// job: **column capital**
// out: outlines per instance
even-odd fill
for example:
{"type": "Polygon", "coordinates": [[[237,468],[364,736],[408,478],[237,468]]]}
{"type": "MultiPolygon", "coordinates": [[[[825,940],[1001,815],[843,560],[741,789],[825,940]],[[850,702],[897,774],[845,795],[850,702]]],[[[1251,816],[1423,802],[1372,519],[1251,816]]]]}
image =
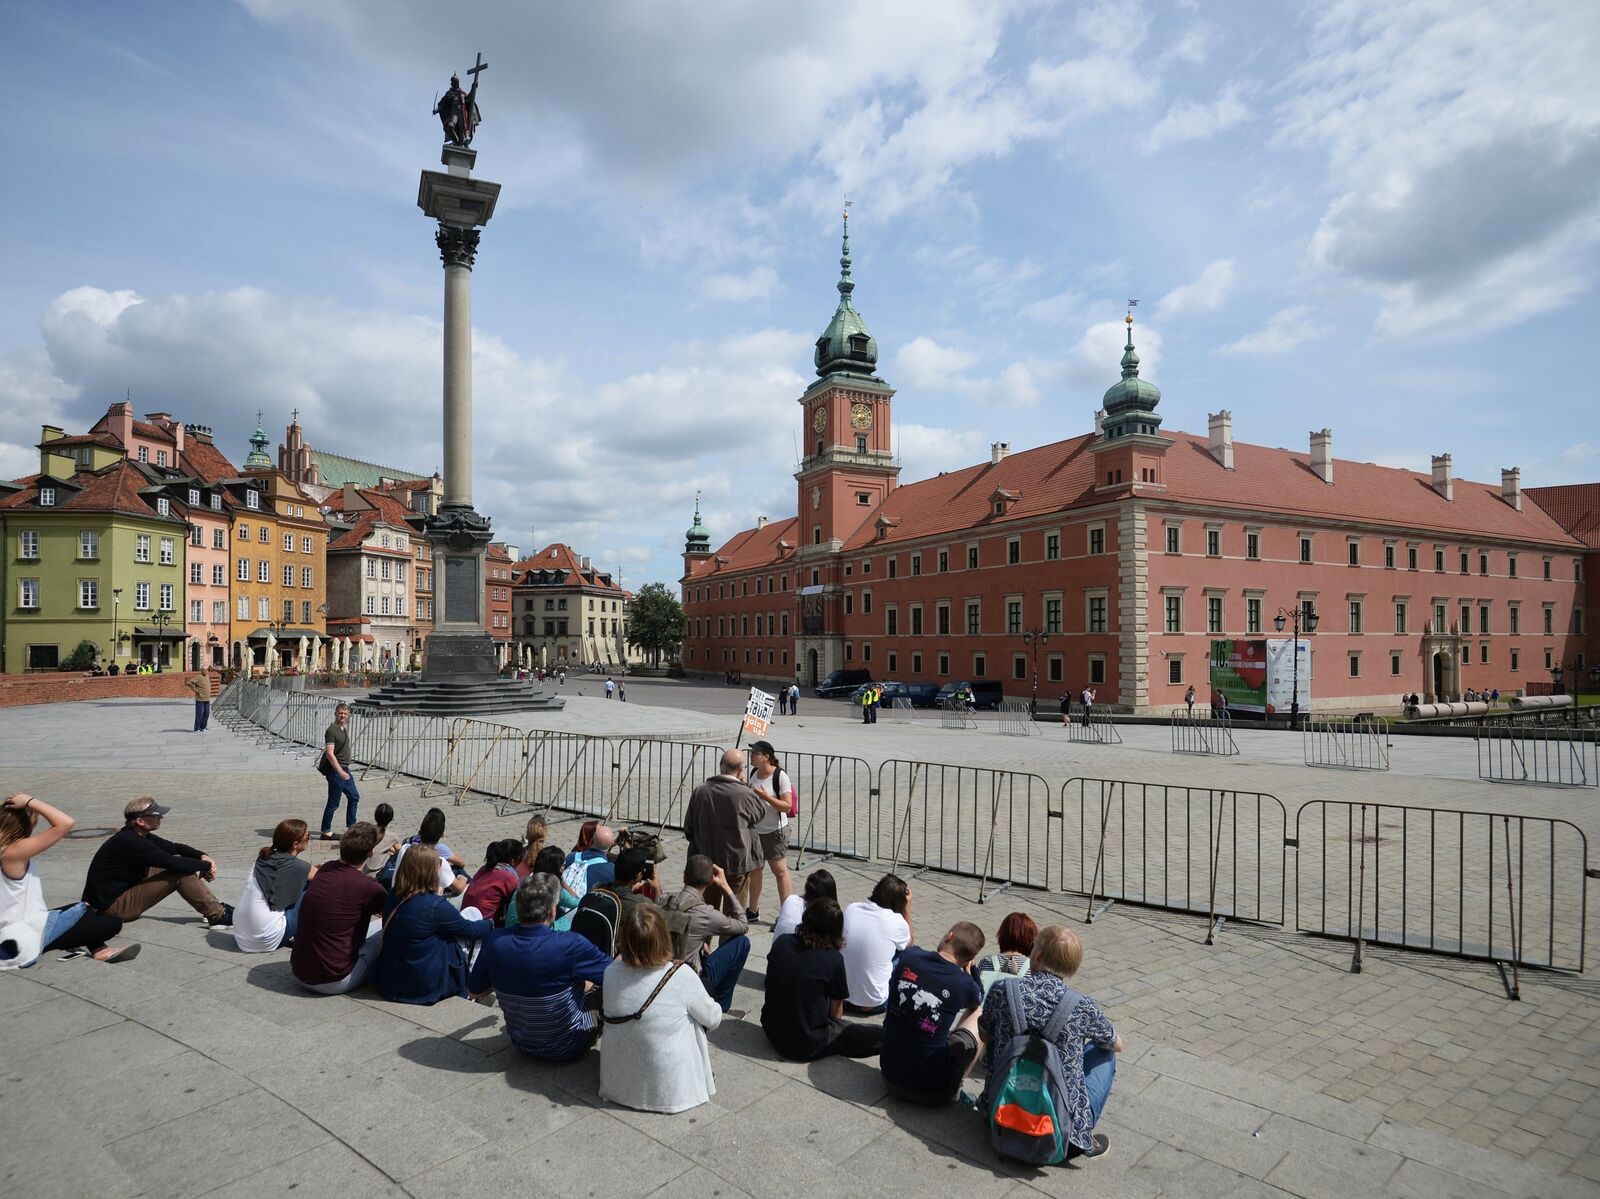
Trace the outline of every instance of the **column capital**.
{"type": "Polygon", "coordinates": [[[479,242],[479,233],[477,229],[451,225],[441,222],[436,233],[436,243],[439,249],[442,263],[445,267],[462,266],[470,270],[474,265],[479,242]]]}

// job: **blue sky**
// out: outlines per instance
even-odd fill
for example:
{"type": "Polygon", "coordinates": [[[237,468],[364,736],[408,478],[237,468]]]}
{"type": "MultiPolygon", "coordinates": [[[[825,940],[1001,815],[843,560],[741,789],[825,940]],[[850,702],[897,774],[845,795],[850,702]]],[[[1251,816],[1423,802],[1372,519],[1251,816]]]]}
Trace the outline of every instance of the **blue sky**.
{"type": "Polygon", "coordinates": [[[314,445],[426,472],[439,465],[439,267],[428,223],[414,206],[418,171],[438,165],[433,96],[484,51],[478,173],[505,186],[474,271],[477,502],[513,544],[563,539],[635,583],[674,579],[697,488],[716,543],[764,514],[793,514],[792,462],[811,347],[836,302],[839,208],[850,196],[857,305],[877,338],[907,480],[982,459],[993,439],[1020,448],[1082,433],[1116,372],[1125,299],[1140,298],[1138,344],[1169,428],[1204,432],[1207,412],[1231,408],[1237,440],[1305,449],[1309,429],[1333,428],[1335,455],[1427,470],[1430,453],[1452,452],[1458,476],[1492,481],[1517,464],[1527,486],[1600,478],[1600,430],[1593,415],[1600,229],[1600,10],[1582,0],[1282,4],[994,2],[482,4],[308,0],[48,6],[0,4],[0,58],[17,104],[5,128],[7,269],[0,273],[0,475],[29,472],[41,422],[81,428],[130,390],[136,407],[210,424],[236,461],[260,408],[275,442],[294,407],[314,445]]]}

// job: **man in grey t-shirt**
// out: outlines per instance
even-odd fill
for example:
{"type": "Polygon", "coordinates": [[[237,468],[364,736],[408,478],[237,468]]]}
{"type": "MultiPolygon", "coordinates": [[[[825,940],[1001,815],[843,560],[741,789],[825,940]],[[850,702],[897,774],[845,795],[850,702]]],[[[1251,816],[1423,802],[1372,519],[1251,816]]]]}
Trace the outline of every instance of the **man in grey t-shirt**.
{"type": "Polygon", "coordinates": [[[339,840],[338,836],[331,831],[333,820],[337,812],[341,796],[347,800],[346,829],[355,824],[360,797],[350,769],[352,759],[348,726],[351,711],[347,704],[341,703],[336,707],[334,723],[325,729],[323,754],[318,766],[328,782],[327,799],[321,822],[320,836],[322,840],[339,840]]]}

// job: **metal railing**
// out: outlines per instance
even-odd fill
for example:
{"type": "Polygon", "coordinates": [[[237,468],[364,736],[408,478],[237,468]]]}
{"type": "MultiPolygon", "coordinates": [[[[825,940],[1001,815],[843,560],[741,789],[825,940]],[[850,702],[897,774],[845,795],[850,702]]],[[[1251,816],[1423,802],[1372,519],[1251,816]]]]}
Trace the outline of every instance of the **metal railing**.
{"type": "Polygon", "coordinates": [[[877,802],[873,805],[872,857],[888,861],[893,871],[905,866],[916,872],[932,870],[981,879],[979,900],[986,899],[990,885],[1047,887],[1049,786],[1035,774],[975,767],[892,759],[879,765],[877,802]]]}
{"type": "Polygon", "coordinates": [[[1532,727],[1507,723],[1498,725],[1485,725],[1475,736],[1479,778],[1487,781],[1581,787],[1600,787],[1600,730],[1592,728],[1532,727]]]}
{"type": "Polygon", "coordinates": [[[1472,811],[1419,808],[1353,802],[1309,801],[1296,814],[1297,875],[1296,930],[1355,941],[1352,968],[1359,970],[1363,942],[1468,958],[1581,972],[1585,964],[1587,881],[1591,875],[1584,832],[1566,820],[1472,811]]]}
{"type": "Polygon", "coordinates": [[[1208,916],[1208,944],[1225,918],[1275,925],[1284,923],[1287,815],[1280,800],[1266,793],[1075,777],[1062,785],[1055,859],[1060,863],[1062,888],[1088,896],[1087,921],[1117,902],[1208,916]]]}
{"type": "Polygon", "coordinates": [[[790,823],[790,845],[798,849],[796,869],[803,864],[808,853],[823,860],[836,856],[864,860],[871,857],[873,803],[877,793],[873,769],[861,758],[825,754],[788,752],[781,757],[782,769],[790,776],[798,801],[798,814],[790,823]]]}
{"type": "Polygon", "coordinates": [[[918,723],[920,718],[916,708],[908,698],[902,696],[894,699],[891,710],[890,718],[893,723],[918,723]]]}
{"type": "Polygon", "coordinates": [[[1232,732],[1232,720],[1227,714],[1195,715],[1182,707],[1170,711],[1171,752],[1220,756],[1235,756],[1240,752],[1232,732]]]}
{"type": "Polygon", "coordinates": [[[1102,744],[1123,744],[1122,738],[1116,724],[1109,718],[1109,710],[1102,705],[1092,705],[1080,712],[1069,713],[1071,720],[1066,726],[1068,738],[1071,742],[1102,744]]]}
{"type": "Polygon", "coordinates": [[[1340,718],[1311,716],[1304,723],[1302,732],[1305,764],[1309,766],[1382,771],[1390,769],[1390,750],[1386,727],[1375,720],[1363,718],[1340,718]]]}
{"type": "Polygon", "coordinates": [[[940,701],[941,721],[941,729],[977,729],[978,723],[974,712],[958,701],[952,698],[947,698],[940,701]]]}
{"type": "Polygon", "coordinates": [[[998,710],[997,730],[1000,734],[1025,737],[1042,735],[1042,731],[1033,719],[1031,707],[1028,701],[1007,698],[1001,700],[998,710]]]}

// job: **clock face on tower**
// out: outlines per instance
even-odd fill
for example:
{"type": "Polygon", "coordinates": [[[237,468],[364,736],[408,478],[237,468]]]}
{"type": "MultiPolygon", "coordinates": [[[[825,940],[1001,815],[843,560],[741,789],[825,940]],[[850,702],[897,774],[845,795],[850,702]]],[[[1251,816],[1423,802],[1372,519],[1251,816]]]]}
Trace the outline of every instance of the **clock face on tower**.
{"type": "Polygon", "coordinates": [[[851,409],[851,423],[854,428],[862,430],[870,429],[872,425],[872,411],[870,406],[865,403],[855,403],[851,409]]]}
{"type": "Polygon", "coordinates": [[[819,404],[814,410],[812,421],[813,428],[816,432],[820,433],[825,430],[827,419],[826,409],[819,404]]]}

